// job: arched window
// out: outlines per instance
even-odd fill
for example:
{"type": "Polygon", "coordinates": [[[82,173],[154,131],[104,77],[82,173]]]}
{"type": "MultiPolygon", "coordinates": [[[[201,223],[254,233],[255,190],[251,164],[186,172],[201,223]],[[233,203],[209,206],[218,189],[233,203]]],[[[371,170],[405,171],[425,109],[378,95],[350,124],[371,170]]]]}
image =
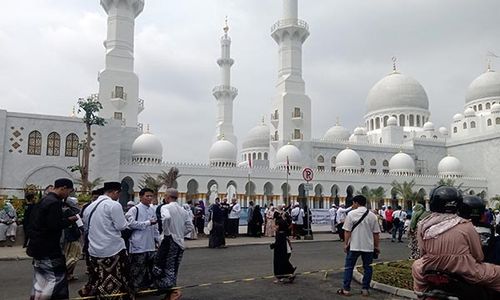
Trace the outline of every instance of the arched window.
{"type": "Polygon", "coordinates": [[[405,126],[405,117],[402,113],[399,117],[399,125],[401,126],[405,126]]]}
{"type": "Polygon", "coordinates": [[[383,161],[383,166],[386,167],[390,166],[389,165],[389,162],[386,160],[383,161]]]}
{"type": "Polygon", "coordinates": [[[370,166],[376,166],[376,160],[374,159],[373,158],[370,162],[370,166]]]}
{"type": "Polygon", "coordinates": [[[422,138],[426,138],[426,136],[424,135],[419,136],[422,138]]]}
{"type": "Polygon", "coordinates": [[[476,124],[475,121],[471,121],[470,126],[470,128],[476,128],[476,124]]]}
{"type": "Polygon", "coordinates": [[[496,120],[496,125],[500,125],[500,117],[497,117],[496,120]]]}
{"type": "Polygon", "coordinates": [[[487,121],[487,126],[492,126],[492,121],[493,120],[489,119],[487,121]]]}
{"type": "Polygon", "coordinates": [[[317,162],[320,163],[324,163],[324,158],[321,154],[319,157],[318,155],[317,162]]]}
{"type": "Polygon", "coordinates": [[[262,158],[262,154],[260,151],[258,154],[258,158],[256,159],[261,160],[262,158]]]}
{"type": "Polygon", "coordinates": [[[473,107],[474,111],[477,111],[477,106],[475,104],[473,107]]]}
{"type": "Polygon", "coordinates": [[[481,111],[482,109],[482,104],[479,104],[478,106],[478,110],[481,111]]]}
{"type": "Polygon", "coordinates": [[[331,159],[331,163],[334,164],[336,164],[336,156],[333,156],[331,159]]]}
{"type": "Polygon", "coordinates": [[[247,159],[247,154],[244,154],[243,156],[243,160],[246,161],[247,159]]]}
{"type": "Polygon", "coordinates": [[[457,131],[457,127],[454,127],[453,129],[453,133],[457,133],[458,129],[457,131]]]}
{"type": "Polygon", "coordinates": [[[28,137],[28,155],[41,155],[42,136],[40,132],[35,130],[30,133],[28,137]]]}
{"type": "Polygon", "coordinates": [[[489,102],[487,103],[486,103],[485,107],[486,109],[490,109],[491,108],[491,104],[489,102]]]}
{"type": "Polygon", "coordinates": [[[416,118],[416,126],[419,127],[420,127],[420,123],[421,125],[420,120],[420,115],[417,115],[416,118]]]}
{"type": "Polygon", "coordinates": [[[252,155],[252,159],[255,160],[256,159],[256,155],[255,151],[252,155]]]}
{"type": "Polygon", "coordinates": [[[65,148],[65,156],[70,157],[77,157],[78,155],[78,151],[79,139],[77,135],[73,133],[71,133],[66,137],[65,148]]]}
{"type": "Polygon", "coordinates": [[[384,116],[383,121],[383,126],[386,127],[387,127],[387,123],[389,116],[384,116]]]}
{"type": "Polygon", "coordinates": [[[467,129],[467,124],[465,121],[463,124],[463,129],[467,129]]]}
{"type": "Polygon", "coordinates": [[[362,158],[361,160],[361,164],[363,167],[364,164],[364,160],[362,158]]]}
{"type": "Polygon", "coordinates": [[[268,160],[268,154],[266,151],[264,154],[264,160],[268,160]]]}
{"type": "Polygon", "coordinates": [[[373,130],[374,128],[374,121],[372,118],[370,121],[370,130],[373,130]]]}
{"type": "Polygon", "coordinates": [[[58,133],[54,132],[53,132],[49,134],[47,140],[47,156],[59,156],[60,154],[60,136],[58,133]]]}
{"type": "Polygon", "coordinates": [[[380,127],[380,118],[378,117],[376,117],[375,122],[375,129],[379,129],[380,127]]]}
{"type": "Polygon", "coordinates": [[[414,115],[409,115],[409,126],[415,126],[414,117],[414,115]]]}

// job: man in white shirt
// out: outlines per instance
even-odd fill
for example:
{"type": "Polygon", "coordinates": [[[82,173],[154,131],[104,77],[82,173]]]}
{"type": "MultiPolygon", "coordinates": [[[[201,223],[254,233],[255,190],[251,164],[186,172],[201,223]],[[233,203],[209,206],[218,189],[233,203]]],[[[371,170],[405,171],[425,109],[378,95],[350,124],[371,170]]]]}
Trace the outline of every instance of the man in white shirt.
{"type": "Polygon", "coordinates": [[[104,193],[88,206],[84,212],[84,226],[88,236],[89,248],[88,250],[90,257],[89,281],[86,286],[79,291],[80,296],[104,296],[119,293],[130,293],[127,279],[128,275],[128,263],[127,254],[125,248],[125,243],[121,235],[121,231],[127,228],[128,224],[123,213],[123,209],[119,202],[116,201],[119,197],[121,190],[121,182],[106,182],[103,189],[104,193]]]}
{"type": "Polygon", "coordinates": [[[331,232],[333,233],[337,233],[336,222],[337,206],[334,204],[332,204],[332,206],[329,211],[330,217],[331,232]]]}
{"type": "Polygon", "coordinates": [[[344,241],[345,239],[343,225],[348,212],[351,210],[351,207],[346,208],[344,204],[341,204],[339,208],[338,207],[336,216],[337,228],[337,233],[338,231],[340,241],[344,241]]]}
{"type": "Polygon", "coordinates": [[[304,211],[300,206],[298,202],[294,203],[294,207],[291,211],[292,223],[292,235],[295,239],[300,240],[303,233],[304,215],[304,211]]]}
{"type": "Polygon", "coordinates": [[[380,253],[379,240],[380,227],[379,227],[376,215],[365,207],[366,203],[366,198],[361,195],[357,195],[352,200],[353,202],[352,209],[346,217],[343,228],[345,231],[345,241],[344,250],[347,254],[345,263],[343,284],[343,288],[338,290],[337,293],[343,295],[350,295],[350,286],[352,279],[353,269],[359,256],[362,257],[364,272],[362,283],[362,295],[367,296],[369,293],[370,283],[372,276],[372,269],[371,265],[374,257],[374,253],[380,253]]]}
{"type": "Polygon", "coordinates": [[[384,205],[378,210],[378,214],[381,216],[382,220],[382,232],[385,232],[386,230],[387,225],[386,222],[386,213],[385,215],[386,210],[386,206],[384,205]]]}
{"type": "Polygon", "coordinates": [[[230,201],[232,202],[229,210],[228,221],[229,222],[228,227],[228,237],[235,238],[236,238],[239,232],[239,221],[241,210],[240,204],[238,203],[236,198],[234,198],[230,201]]]}
{"type": "Polygon", "coordinates": [[[153,283],[152,276],[152,270],[156,253],[156,247],[159,243],[159,236],[155,211],[151,204],[154,198],[154,191],[148,188],[144,188],[139,191],[140,203],[129,209],[125,216],[129,224],[129,228],[133,230],[129,243],[130,269],[130,280],[131,286],[135,292],[143,288],[147,288],[153,283]]]}
{"type": "Polygon", "coordinates": [[[192,219],[187,217],[187,212],[177,203],[178,191],[173,188],[166,189],[166,204],[161,207],[161,214],[163,226],[163,239],[157,253],[153,272],[156,277],[156,285],[159,290],[167,293],[166,300],[170,297],[180,297],[180,290],[171,290],[171,288],[176,286],[176,282],[178,270],[185,247],[184,242],[184,237],[190,230],[194,230],[192,219]]]}
{"type": "Polygon", "coordinates": [[[391,242],[395,242],[396,237],[396,233],[398,233],[398,242],[403,243],[402,239],[404,228],[404,224],[406,217],[406,212],[402,210],[402,207],[398,205],[396,210],[392,213],[393,221],[392,237],[391,242]]]}

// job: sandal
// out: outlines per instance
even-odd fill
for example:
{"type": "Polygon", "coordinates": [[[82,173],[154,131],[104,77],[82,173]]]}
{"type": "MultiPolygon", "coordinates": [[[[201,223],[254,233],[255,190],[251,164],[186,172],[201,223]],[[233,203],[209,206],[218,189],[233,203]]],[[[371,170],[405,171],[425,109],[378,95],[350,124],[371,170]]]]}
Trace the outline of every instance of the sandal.
{"type": "Polygon", "coordinates": [[[338,295],[348,296],[352,296],[351,295],[350,291],[349,291],[342,289],[338,289],[337,292],[338,295]]]}

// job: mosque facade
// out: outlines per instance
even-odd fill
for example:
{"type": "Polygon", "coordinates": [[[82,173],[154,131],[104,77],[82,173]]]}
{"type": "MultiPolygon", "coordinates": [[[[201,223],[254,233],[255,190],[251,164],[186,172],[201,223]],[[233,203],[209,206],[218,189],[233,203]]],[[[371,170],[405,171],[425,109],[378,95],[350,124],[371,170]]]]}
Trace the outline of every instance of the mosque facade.
{"type": "MultiPolygon", "coordinates": [[[[108,34],[104,45],[106,49],[105,66],[98,76],[99,93],[95,95],[104,106],[99,115],[107,120],[106,126],[93,128],[90,177],[122,181],[123,190],[120,200],[125,203],[139,192],[139,183],[145,174],[155,175],[176,166],[182,176],[176,181],[182,200],[209,200],[215,193],[225,197],[228,190],[235,190],[237,199],[245,206],[250,199],[260,204],[307,199],[312,208],[328,208],[333,202],[341,203],[354,194],[381,187],[386,191],[384,201],[369,203],[372,207],[398,203],[407,207],[411,205],[395,197],[391,191],[393,182],[415,182],[414,189],[425,199],[440,179],[452,179],[469,193],[481,195],[488,199],[500,193],[500,186],[496,183],[500,178],[500,75],[489,68],[471,83],[466,94],[463,113],[457,113],[447,127],[436,127],[430,120],[429,101],[424,88],[418,81],[397,71],[396,66],[368,91],[363,126],[350,131],[337,123],[322,136],[314,139],[311,129],[311,100],[306,93],[306,85],[302,75],[302,47],[309,35],[309,26],[298,16],[298,0],[283,0],[282,16],[270,29],[279,51],[278,81],[268,115],[243,138],[240,150],[233,129],[233,101],[237,101],[238,90],[231,85],[231,41],[227,24],[220,40],[221,56],[217,60],[221,73],[220,84],[212,89],[217,105],[215,142],[209,150],[209,161],[205,164],[165,161],[161,141],[139,123],[139,114],[145,109],[144,100],[139,98],[139,78],[134,72],[134,19],[144,10],[144,0],[101,0],[101,5],[108,15],[108,34]],[[302,171],[306,166],[315,170],[312,186],[303,184],[302,171]]],[[[0,194],[22,197],[22,189],[26,184],[49,185],[56,177],[76,177],[67,167],[78,164],[80,152],[79,145],[87,133],[80,118],[21,113],[0,110],[0,142],[0,194]]]]}

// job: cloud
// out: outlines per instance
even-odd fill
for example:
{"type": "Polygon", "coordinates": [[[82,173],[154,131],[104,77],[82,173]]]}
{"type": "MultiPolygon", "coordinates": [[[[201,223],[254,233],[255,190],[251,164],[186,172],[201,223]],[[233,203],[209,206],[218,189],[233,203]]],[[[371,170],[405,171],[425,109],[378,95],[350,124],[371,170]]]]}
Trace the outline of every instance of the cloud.
{"type": "MultiPolygon", "coordinates": [[[[303,48],[303,73],[307,93],[312,100],[313,136],[318,139],[334,124],[337,116],[349,130],[363,124],[366,97],[371,87],[392,69],[391,56],[397,56],[397,69],[421,82],[429,97],[432,120],[437,126],[448,126],[453,114],[463,110],[465,92],[471,81],[485,70],[487,50],[500,53],[498,34],[500,26],[500,2],[494,0],[439,0],[339,0],[301,0],[299,16],[309,23],[311,34],[303,48]]],[[[281,17],[281,1],[215,0],[154,1],[148,0],[143,13],[136,19],[135,69],[140,79],[140,96],[146,100],[146,109],[139,117],[140,122],[151,124],[152,130],[164,142],[164,159],[170,161],[207,162],[209,149],[215,134],[216,101],[211,93],[213,87],[220,84],[220,73],[216,61],[220,54],[220,39],[225,16],[229,18],[232,52],[235,63],[232,69],[232,83],[240,92],[233,105],[235,131],[240,144],[248,131],[259,122],[263,114],[268,121],[277,78],[278,48],[270,36],[270,26],[281,17]]],[[[4,3],[0,18],[1,107],[10,111],[68,115],[77,98],[98,91],[97,72],[104,67],[104,50],[102,42],[106,37],[106,16],[98,1],[25,0],[4,3]]]]}

